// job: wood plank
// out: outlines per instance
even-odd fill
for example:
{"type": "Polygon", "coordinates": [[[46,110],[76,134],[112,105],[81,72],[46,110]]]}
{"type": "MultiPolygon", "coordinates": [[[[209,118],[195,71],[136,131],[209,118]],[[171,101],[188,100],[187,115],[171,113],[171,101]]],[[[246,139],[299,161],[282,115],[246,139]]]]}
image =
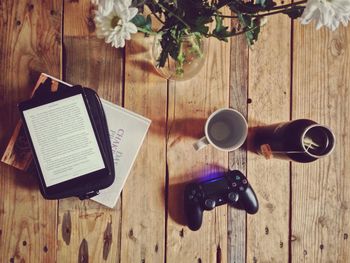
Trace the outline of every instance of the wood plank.
{"type": "MultiPolygon", "coordinates": [[[[238,110],[247,118],[248,74],[249,71],[248,66],[249,61],[248,58],[248,47],[246,39],[244,35],[233,37],[231,43],[230,80],[230,91],[229,98],[230,107],[238,110]]],[[[245,262],[246,254],[246,214],[232,207],[228,206],[228,262],[235,263],[245,262]]],[[[241,170],[247,177],[247,158],[246,145],[245,145],[239,149],[229,153],[229,170],[241,170]]]]}
{"type": "MultiPolygon", "coordinates": [[[[289,207],[290,181],[289,162],[275,159],[271,160],[266,160],[252,152],[248,152],[248,178],[257,195],[260,205],[259,213],[247,217],[247,262],[288,262],[289,252],[289,207]]],[[[254,49],[249,54],[249,97],[252,101],[248,106],[249,127],[288,121],[290,117],[290,69],[291,57],[290,53],[291,43],[291,20],[285,16],[279,15],[269,18],[267,25],[263,28],[258,42],[254,45],[254,49]]],[[[249,141],[248,149],[252,146],[249,141]]]]}
{"type": "MultiPolygon", "coordinates": [[[[0,161],[4,163],[14,167],[22,171],[26,171],[32,166],[33,156],[26,137],[23,126],[21,121],[19,120],[8,142],[2,157],[0,161]]],[[[34,92],[40,85],[42,83],[47,79],[47,75],[41,74],[38,79],[31,93],[30,97],[33,96],[34,92]]],[[[52,85],[57,85],[57,83],[55,84],[52,83],[52,85]]]]}
{"type": "Polygon", "coordinates": [[[151,63],[150,50],[152,44],[153,38],[144,38],[143,34],[133,35],[133,40],[127,43],[126,52],[125,79],[125,107],[152,120],[150,128],[123,191],[122,216],[121,262],[164,262],[165,226],[165,214],[164,210],[166,206],[165,201],[166,149],[166,123],[167,101],[167,82],[156,73],[151,63]]]}
{"type": "MultiPolygon", "coordinates": [[[[122,101],[123,57],[122,50],[115,49],[95,37],[94,31],[95,29],[92,18],[93,7],[88,0],[83,1],[65,1],[64,10],[64,32],[63,41],[65,49],[64,58],[64,80],[69,83],[82,85],[95,89],[101,97],[120,105],[122,101]]],[[[120,257],[120,242],[121,202],[120,199],[114,209],[109,209],[91,200],[81,201],[76,198],[70,198],[59,201],[58,244],[58,261],[73,262],[118,262],[120,257]]]]}
{"type": "Polygon", "coordinates": [[[167,253],[167,262],[225,262],[227,258],[227,206],[220,206],[209,212],[204,211],[202,227],[195,233],[188,228],[184,217],[183,198],[184,186],[193,179],[226,171],[228,166],[228,154],[217,150],[210,146],[198,152],[193,149],[193,143],[204,135],[204,123],[211,113],[217,109],[229,106],[229,80],[230,44],[213,39],[209,39],[205,53],[207,57],[204,67],[197,76],[190,80],[182,82],[172,82],[169,91],[168,135],[167,152],[168,178],[169,182],[168,193],[167,253]]]}
{"type": "MultiPolygon", "coordinates": [[[[33,0],[29,3],[22,1],[1,1],[0,6],[0,70],[1,74],[0,81],[0,117],[1,123],[0,130],[1,152],[7,143],[19,117],[16,105],[19,101],[25,100],[30,96],[40,72],[46,72],[57,77],[60,77],[60,55],[61,49],[60,45],[62,2],[58,0],[44,1],[33,0]]],[[[56,259],[56,235],[57,201],[46,201],[41,197],[34,172],[28,173],[21,172],[1,163],[0,168],[0,257],[3,262],[48,262],[56,259]]]]}
{"type": "Polygon", "coordinates": [[[350,165],[348,159],[350,152],[350,123],[349,119],[350,113],[350,93],[348,85],[350,81],[349,69],[350,61],[350,29],[340,27],[335,33],[324,29],[316,31],[314,25],[302,26],[296,22],[294,26],[293,109],[293,118],[308,118],[332,128],[337,141],[335,150],[330,156],[310,164],[301,164],[293,163],[292,168],[292,233],[294,242],[292,242],[292,261],[297,262],[349,262],[350,252],[350,245],[348,237],[350,233],[350,194],[349,190],[350,184],[350,165]]]}

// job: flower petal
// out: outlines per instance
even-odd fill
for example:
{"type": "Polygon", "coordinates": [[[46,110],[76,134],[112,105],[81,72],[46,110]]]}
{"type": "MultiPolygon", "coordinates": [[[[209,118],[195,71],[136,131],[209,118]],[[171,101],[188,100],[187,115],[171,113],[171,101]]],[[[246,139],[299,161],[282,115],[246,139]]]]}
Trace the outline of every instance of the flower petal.
{"type": "Polygon", "coordinates": [[[137,33],[138,29],[137,29],[136,25],[131,22],[127,22],[129,23],[125,23],[127,24],[125,25],[128,31],[128,32],[133,33],[137,33]]]}
{"type": "Polygon", "coordinates": [[[338,28],[340,24],[347,25],[350,15],[350,0],[308,0],[300,21],[303,24],[307,24],[314,19],[316,22],[316,28],[318,29],[324,26],[332,30],[334,30],[338,28]]]}
{"type": "Polygon", "coordinates": [[[138,10],[139,9],[135,8],[131,7],[133,8],[129,8],[129,12],[130,12],[129,16],[129,20],[130,20],[136,16],[138,12],[138,10]]]}
{"type": "Polygon", "coordinates": [[[137,26],[130,21],[138,12],[138,8],[130,7],[131,3],[131,0],[94,0],[100,2],[101,4],[95,14],[94,20],[96,25],[96,34],[98,38],[104,38],[105,42],[111,44],[112,46],[117,48],[125,46],[125,40],[130,40],[132,34],[137,32],[137,26]],[[120,18],[117,25],[111,21],[117,17],[120,18]],[[112,29],[112,23],[114,27],[112,29]]]}

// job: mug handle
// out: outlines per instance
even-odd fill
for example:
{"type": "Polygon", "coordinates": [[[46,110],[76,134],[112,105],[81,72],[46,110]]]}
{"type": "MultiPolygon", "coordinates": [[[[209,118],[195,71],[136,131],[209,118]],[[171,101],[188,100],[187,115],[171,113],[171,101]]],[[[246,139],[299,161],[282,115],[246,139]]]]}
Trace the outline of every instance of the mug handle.
{"type": "Polygon", "coordinates": [[[204,137],[203,137],[193,144],[194,149],[197,151],[201,150],[202,149],[206,146],[209,145],[209,141],[207,139],[205,135],[204,137]]]}

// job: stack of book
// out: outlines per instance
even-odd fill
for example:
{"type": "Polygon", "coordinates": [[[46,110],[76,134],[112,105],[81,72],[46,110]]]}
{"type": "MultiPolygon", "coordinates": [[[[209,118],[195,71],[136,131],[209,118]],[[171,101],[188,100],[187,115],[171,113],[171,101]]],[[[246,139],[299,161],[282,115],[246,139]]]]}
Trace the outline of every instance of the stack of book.
{"type": "Polygon", "coordinates": [[[64,196],[59,193],[60,189],[64,189],[68,186],[87,184],[87,181],[78,181],[84,179],[99,180],[100,176],[115,175],[114,180],[108,183],[109,187],[103,189],[91,199],[111,208],[115,206],[145,137],[151,122],[146,118],[105,100],[101,99],[95,100],[101,103],[101,114],[94,114],[96,106],[84,97],[90,92],[94,97],[94,92],[89,89],[73,86],[46,74],[41,74],[34,89],[31,100],[20,104],[20,109],[22,113],[22,121],[18,123],[3,155],[1,161],[26,172],[34,162],[36,168],[35,170],[41,183],[41,189],[52,189],[59,194],[51,196],[64,196]],[[65,116],[60,119],[61,130],[66,130],[64,134],[53,128],[60,122],[52,115],[57,114],[65,116]],[[77,127],[71,131],[64,125],[74,126],[78,121],[84,129],[78,133],[77,127]],[[67,144],[67,140],[71,140],[78,145],[77,142],[84,141],[79,148],[67,144]],[[102,171],[105,167],[107,172],[99,174],[94,171],[102,171]],[[108,140],[103,140],[103,134],[107,134],[108,140]],[[73,118],[81,118],[76,122],[71,120],[73,118]],[[58,147],[64,142],[67,147],[58,147]],[[85,99],[85,104],[81,101],[81,96],[85,99]],[[84,160],[79,159],[78,156],[84,156],[84,160]],[[107,125],[103,126],[104,117],[107,125]],[[85,110],[87,116],[84,124],[85,110]],[[56,95],[64,93],[63,97],[56,95]],[[108,142],[109,148],[103,142],[108,142]],[[85,177],[88,173],[91,177],[85,177]],[[49,98],[46,102],[44,98],[49,98]],[[70,93],[74,90],[75,94],[70,93]],[[109,159],[109,150],[111,150],[109,159]],[[96,123],[92,120],[96,119],[96,123]]]}

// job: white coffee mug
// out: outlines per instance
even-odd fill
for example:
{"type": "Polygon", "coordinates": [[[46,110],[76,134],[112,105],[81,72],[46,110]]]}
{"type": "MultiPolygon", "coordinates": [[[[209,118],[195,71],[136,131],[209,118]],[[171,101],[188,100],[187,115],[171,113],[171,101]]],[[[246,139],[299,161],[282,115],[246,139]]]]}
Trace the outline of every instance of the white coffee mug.
{"type": "Polygon", "coordinates": [[[217,110],[210,115],[206,122],[204,132],[205,130],[205,136],[198,140],[193,146],[197,151],[201,149],[210,144],[216,148],[223,151],[232,151],[238,149],[245,141],[247,137],[248,131],[248,125],[246,120],[242,114],[236,110],[229,108],[223,108],[217,110]]]}

